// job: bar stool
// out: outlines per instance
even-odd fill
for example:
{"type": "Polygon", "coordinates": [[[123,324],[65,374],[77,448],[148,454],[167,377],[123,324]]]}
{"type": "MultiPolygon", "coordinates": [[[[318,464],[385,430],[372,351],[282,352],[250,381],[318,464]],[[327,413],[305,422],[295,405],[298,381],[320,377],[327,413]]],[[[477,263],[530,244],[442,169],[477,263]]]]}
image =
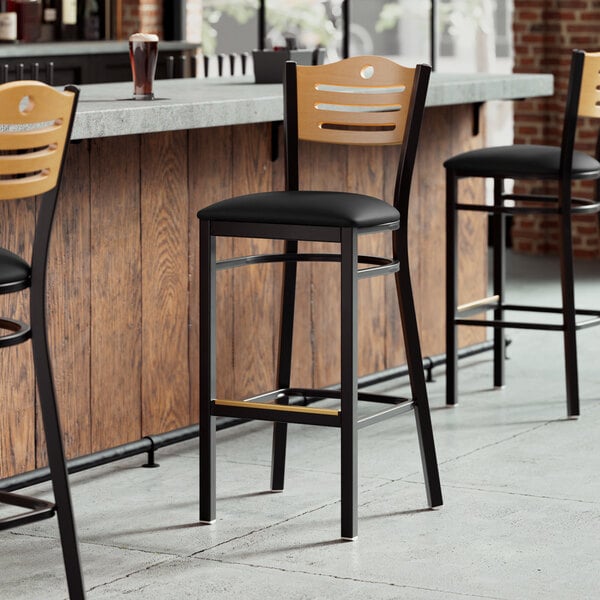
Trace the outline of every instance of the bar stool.
{"type": "Polygon", "coordinates": [[[574,50],[572,58],[561,146],[519,145],[486,148],[463,153],[447,160],[444,165],[446,169],[447,256],[446,337],[447,367],[446,400],[449,405],[457,403],[457,325],[493,327],[494,386],[501,387],[505,381],[504,353],[505,343],[504,328],[563,331],[566,374],[566,399],[568,417],[577,417],[580,413],[579,401],[576,330],[600,324],[600,311],[575,308],[572,236],[572,216],[600,213],[600,201],[572,197],[572,182],[576,180],[594,180],[600,178],[600,161],[574,149],[577,121],[578,117],[600,118],[600,54],[574,50]],[[506,302],[505,285],[505,216],[520,214],[556,215],[558,220],[560,271],[562,306],[558,307],[518,305],[506,302]],[[493,296],[457,306],[457,274],[458,270],[457,223],[459,211],[483,211],[493,216],[493,296]],[[459,203],[457,191],[459,180],[466,177],[489,178],[494,180],[494,205],[459,203]],[[504,193],[505,179],[550,181],[556,184],[556,192],[549,195],[504,193]],[[505,319],[506,311],[517,311],[561,315],[561,324],[541,320],[532,322],[505,319]],[[493,319],[475,317],[483,311],[493,311],[493,319]]]}
{"type": "Polygon", "coordinates": [[[408,69],[382,57],[356,57],[324,66],[298,66],[292,62],[286,63],[284,88],[286,190],[260,193],[227,199],[199,211],[200,226],[200,521],[211,522],[215,520],[215,416],[274,421],[271,489],[275,491],[283,490],[287,422],[341,428],[341,537],[353,540],[357,535],[357,429],[413,409],[419,438],[429,507],[442,505],[442,498],[412,291],[407,246],[407,219],[412,175],[430,71],[426,64],[408,69]],[[215,287],[217,270],[267,262],[284,262],[277,384],[275,390],[245,400],[215,399],[215,287]],[[335,261],[340,263],[341,286],[341,385],[339,391],[290,387],[291,362],[297,263],[303,261],[335,261]],[[394,273],[409,370],[412,398],[358,393],[357,287],[359,279],[394,273]],[[324,143],[374,145],[401,144],[393,206],[378,198],[346,192],[300,191],[298,168],[298,139],[324,143]],[[286,240],[284,254],[241,257],[217,262],[214,254],[217,236],[286,240]],[[358,256],[357,246],[358,235],[390,231],[393,239],[393,257],[358,256]],[[340,254],[315,254],[299,252],[298,241],[340,242],[340,254]],[[338,398],[340,409],[316,408],[289,403],[295,398],[338,398]],[[391,407],[363,418],[357,411],[358,400],[391,403],[391,407]]]}
{"type": "Polygon", "coordinates": [[[30,324],[7,318],[0,319],[0,328],[8,333],[0,337],[0,348],[16,345],[31,339],[35,374],[46,442],[46,446],[55,502],[49,502],[10,492],[0,491],[0,502],[27,509],[27,511],[0,520],[0,531],[51,517],[57,516],[70,599],[79,600],[85,597],[58,411],[55,396],[46,330],[46,270],[48,246],[66,151],[70,136],[78,98],[78,89],[69,85],[63,93],[36,81],[18,81],[0,85],[0,201],[38,197],[40,202],[37,214],[31,262],[5,249],[0,249],[0,294],[12,294],[26,289],[30,290],[30,324]]]}

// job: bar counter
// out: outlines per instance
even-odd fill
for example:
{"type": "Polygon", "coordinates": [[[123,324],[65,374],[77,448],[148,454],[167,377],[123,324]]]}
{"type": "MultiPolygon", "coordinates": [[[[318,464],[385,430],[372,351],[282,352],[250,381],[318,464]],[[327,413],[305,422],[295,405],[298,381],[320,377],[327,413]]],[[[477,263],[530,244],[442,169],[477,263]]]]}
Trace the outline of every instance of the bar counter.
{"type": "MultiPolygon", "coordinates": [[[[225,78],[210,80],[189,79],[159,80],[154,83],[156,100],[141,105],[131,99],[131,83],[102,84],[82,86],[81,98],[73,133],[73,139],[86,139],[128,134],[138,134],[177,130],[280,121],[283,115],[282,86],[278,84],[255,85],[250,78],[225,78]]],[[[514,74],[510,75],[484,74],[456,75],[432,73],[426,107],[440,107],[469,104],[477,104],[491,100],[510,100],[551,95],[553,88],[552,75],[536,74],[514,74]]]]}
{"type": "MultiPolygon", "coordinates": [[[[282,131],[276,124],[282,117],[282,91],[280,85],[255,85],[245,80],[178,80],[157,80],[155,102],[131,101],[131,83],[82,85],[80,102],[68,155],[51,244],[48,289],[49,337],[68,457],[80,456],[197,422],[198,307],[197,210],[230,195],[283,188],[282,131]]],[[[409,223],[412,273],[424,356],[444,354],[444,158],[485,144],[483,122],[478,126],[480,104],[493,99],[507,100],[552,94],[552,77],[543,75],[432,76],[413,182],[409,223]]],[[[281,265],[263,265],[219,273],[218,394],[224,398],[241,397],[272,386],[274,381],[281,265]]],[[[336,264],[299,266],[298,326],[294,341],[294,385],[325,386],[338,382],[337,351],[328,351],[339,343],[336,264]]],[[[4,349],[0,355],[0,378],[7,383],[0,391],[0,479],[44,465],[37,410],[29,344],[4,349]]],[[[304,143],[300,176],[304,187],[327,189],[339,187],[391,198],[394,170],[385,167],[397,158],[398,148],[340,148],[304,143]]],[[[360,373],[382,372],[405,363],[392,277],[361,281],[360,373]]],[[[461,253],[469,276],[459,278],[461,302],[482,296],[486,286],[487,222],[478,214],[461,222],[461,253]]],[[[35,205],[23,202],[0,204],[0,232],[4,246],[17,251],[30,239],[35,205]]],[[[227,239],[218,249],[221,256],[257,251],[259,242],[227,239]]],[[[1,297],[1,313],[17,318],[24,314],[25,298],[17,301],[1,297]]],[[[385,242],[375,235],[361,240],[361,253],[377,252],[385,242]]],[[[481,341],[483,333],[462,328],[461,346],[481,341]]],[[[474,198],[483,191],[479,183],[471,183],[474,198]]],[[[281,243],[260,242],[261,249],[281,243]]]]}

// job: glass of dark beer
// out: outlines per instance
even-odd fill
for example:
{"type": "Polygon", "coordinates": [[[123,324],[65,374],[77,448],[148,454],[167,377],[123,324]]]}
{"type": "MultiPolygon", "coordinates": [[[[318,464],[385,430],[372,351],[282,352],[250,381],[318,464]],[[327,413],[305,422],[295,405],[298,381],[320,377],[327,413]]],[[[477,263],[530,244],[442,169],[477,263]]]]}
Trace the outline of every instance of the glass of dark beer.
{"type": "Polygon", "coordinates": [[[129,37],[129,52],[133,78],[134,88],[133,98],[136,100],[151,100],[154,98],[153,89],[153,84],[155,75],[158,52],[158,36],[153,34],[139,33],[135,33],[129,37]]]}

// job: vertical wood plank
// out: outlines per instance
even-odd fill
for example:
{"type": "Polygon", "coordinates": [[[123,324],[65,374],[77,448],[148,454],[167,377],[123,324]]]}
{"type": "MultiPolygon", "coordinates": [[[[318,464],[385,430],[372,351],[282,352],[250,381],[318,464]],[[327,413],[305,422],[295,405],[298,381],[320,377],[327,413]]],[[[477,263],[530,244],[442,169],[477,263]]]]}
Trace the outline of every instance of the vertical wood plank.
{"type": "MultiPolygon", "coordinates": [[[[487,296],[487,250],[488,228],[487,215],[483,213],[460,211],[458,223],[458,302],[465,303],[487,296]]],[[[477,136],[472,136],[473,110],[469,104],[450,108],[453,114],[453,129],[454,134],[451,138],[453,144],[452,155],[485,146],[485,105],[480,115],[480,130],[477,136]]],[[[459,182],[459,197],[461,202],[481,204],[485,202],[485,182],[481,179],[466,179],[459,182]]],[[[491,331],[481,327],[466,327],[462,326],[458,328],[458,347],[463,347],[484,341],[491,331]]]]}
{"type": "Polygon", "coordinates": [[[141,294],[140,201],[140,136],[124,136],[123,137],[98,139],[91,142],[91,268],[92,277],[91,382],[92,449],[97,450],[141,438],[141,294]]]}
{"type": "MultiPolygon", "coordinates": [[[[339,321],[340,307],[340,269],[337,263],[316,263],[310,266],[311,278],[310,288],[311,292],[311,319],[313,351],[313,386],[322,387],[340,382],[340,325],[339,321]]],[[[329,191],[343,189],[348,181],[347,147],[312,143],[302,143],[300,148],[301,164],[300,183],[301,189],[308,189],[329,191]]],[[[313,252],[339,252],[339,244],[315,243],[310,245],[313,252]]]]}
{"type": "MultiPolygon", "coordinates": [[[[199,289],[198,250],[199,229],[197,215],[200,209],[233,195],[232,182],[233,177],[232,158],[233,154],[232,145],[233,127],[221,127],[189,131],[189,146],[188,167],[190,203],[189,208],[189,241],[190,303],[189,317],[190,327],[189,355],[190,375],[190,411],[192,423],[198,421],[198,398],[199,331],[199,289]]],[[[221,398],[233,398],[233,312],[232,271],[227,270],[217,273],[217,395],[221,398]]],[[[224,238],[218,240],[217,249],[218,258],[224,258],[232,255],[232,240],[224,238]]]]}
{"type": "Polygon", "coordinates": [[[141,199],[142,319],[142,436],[188,425],[190,418],[188,347],[188,217],[189,213],[187,182],[187,131],[177,131],[144,136],[141,146],[141,199]]]}
{"type": "Polygon", "coordinates": [[[411,192],[409,216],[409,248],[417,317],[422,348],[427,352],[424,356],[445,353],[445,251],[445,172],[443,166],[444,160],[452,155],[452,115],[447,108],[434,108],[425,111],[419,142],[411,192]]]}
{"type": "MultiPolygon", "coordinates": [[[[25,343],[17,346],[0,349],[0,380],[4,383],[0,388],[0,478],[36,468],[35,438],[36,434],[35,381],[33,370],[31,343],[25,343]]],[[[31,199],[0,202],[0,245],[30,260],[35,222],[35,201],[31,199]]],[[[0,315],[29,322],[29,290],[17,293],[0,296],[0,315]]]]}
{"type": "MultiPolygon", "coordinates": [[[[385,345],[386,319],[385,286],[387,277],[376,277],[359,281],[358,315],[359,376],[377,372],[385,368],[385,345]]],[[[384,180],[382,173],[384,147],[350,147],[348,151],[348,179],[346,187],[347,191],[370,195],[382,199],[384,195],[384,180]]],[[[391,244],[385,241],[391,239],[391,233],[371,235],[359,236],[359,254],[382,256],[390,256],[391,244]]],[[[392,164],[389,170],[393,170],[392,164]]]]}
{"type": "MultiPolygon", "coordinates": [[[[385,277],[385,302],[386,306],[385,353],[384,363],[386,370],[406,363],[406,356],[402,325],[398,303],[395,276],[385,277]]],[[[398,163],[400,156],[400,147],[396,146],[384,148],[383,164],[389,167],[382,170],[384,190],[384,197],[388,202],[393,203],[395,183],[398,163]]],[[[413,262],[417,257],[409,256],[413,288],[416,287],[415,274],[415,266],[413,262]]],[[[411,222],[412,216],[412,206],[409,206],[409,235],[412,234],[411,222]]],[[[411,202],[414,203],[414,182],[411,202]]],[[[400,268],[406,268],[406,265],[400,265],[400,268]]],[[[388,252],[393,251],[388,245],[388,252]]],[[[401,215],[401,219],[407,216],[401,215]]]]}
{"type": "MultiPolygon", "coordinates": [[[[235,269],[233,275],[234,345],[234,397],[242,397],[273,389],[276,381],[276,337],[280,320],[279,307],[282,266],[266,264],[235,269]]],[[[271,143],[270,123],[237,127],[233,130],[233,194],[239,195],[272,190],[271,143]]],[[[235,255],[243,255],[274,252],[283,247],[280,241],[238,239],[234,241],[235,255]]]]}
{"type": "MultiPolygon", "coordinates": [[[[0,409],[0,479],[28,471],[36,468],[36,412],[33,391],[25,380],[21,385],[17,384],[8,394],[2,394],[2,401],[7,403],[0,409]],[[23,391],[32,393],[26,395],[22,394],[23,391]]],[[[23,351],[29,349],[28,344],[4,349],[7,350],[0,366],[0,373],[3,377],[7,375],[15,380],[14,375],[6,366],[5,359],[12,359],[14,364],[22,363],[23,351]]]]}
{"type": "MultiPolygon", "coordinates": [[[[423,355],[430,356],[445,353],[445,240],[445,181],[444,160],[453,155],[482,145],[482,136],[472,137],[472,115],[470,105],[426,109],[424,117],[413,178],[409,214],[409,248],[411,272],[423,355]]],[[[466,293],[474,298],[484,296],[487,283],[486,230],[479,214],[461,221],[459,231],[461,263],[469,275],[460,275],[459,288],[462,299],[466,293]]],[[[405,364],[405,358],[398,311],[394,309],[388,315],[389,329],[386,341],[387,353],[386,368],[405,364]]],[[[459,331],[460,347],[485,340],[485,330],[461,327],[459,331]]],[[[471,192],[482,202],[483,186],[475,180],[464,186],[468,196],[471,192]]],[[[386,302],[391,308],[396,293],[391,279],[386,286],[386,302]]],[[[393,180],[388,176],[386,194],[392,192],[393,180]]],[[[385,164],[391,164],[391,158],[387,158],[385,164]]],[[[396,149],[385,149],[392,154],[396,149]]],[[[468,201],[462,194],[461,201],[468,201]]]]}
{"type": "MultiPolygon", "coordinates": [[[[65,170],[55,216],[49,250],[47,282],[47,321],[54,380],[67,458],[78,456],[91,452],[90,378],[90,312],[91,308],[90,287],[90,150],[88,140],[68,147],[65,170]]],[[[38,465],[46,462],[41,420],[38,414],[38,465]]]]}

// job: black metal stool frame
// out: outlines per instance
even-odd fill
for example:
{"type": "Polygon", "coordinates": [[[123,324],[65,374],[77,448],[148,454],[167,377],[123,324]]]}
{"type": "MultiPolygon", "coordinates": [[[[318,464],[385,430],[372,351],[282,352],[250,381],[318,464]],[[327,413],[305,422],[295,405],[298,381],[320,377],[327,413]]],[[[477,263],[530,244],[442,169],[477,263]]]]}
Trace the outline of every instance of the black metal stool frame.
{"type": "MultiPolygon", "coordinates": [[[[586,52],[573,50],[561,146],[555,150],[560,153],[560,164],[555,171],[523,173],[520,169],[516,172],[507,167],[505,171],[496,164],[484,165],[482,160],[471,167],[459,156],[446,162],[446,324],[447,379],[446,384],[446,400],[448,405],[456,405],[458,396],[457,326],[464,325],[494,328],[493,339],[494,386],[501,387],[505,385],[505,328],[563,331],[566,380],[566,400],[568,417],[576,417],[580,415],[576,335],[577,330],[600,324],[600,310],[577,309],[575,305],[572,227],[572,216],[600,212],[600,201],[573,197],[571,187],[573,179],[600,179],[600,164],[593,165],[588,169],[574,169],[574,151],[577,121],[579,115],[586,52]],[[558,240],[562,299],[562,307],[514,304],[505,302],[506,264],[505,234],[506,230],[506,216],[520,214],[552,214],[558,217],[559,236],[558,240]],[[458,211],[477,211],[492,214],[493,258],[493,295],[458,307],[457,276],[459,255],[457,249],[458,211]],[[458,202],[458,180],[468,177],[492,178],[494,182],[494,205],[467,204],[458,202]],[[509,194],[504,192],[505,179],[553,180],[557,182],[557,195],[509,194]],[[532,322],[505,319],[505,311],[515,311],[562,315],[562,323],[532,322]],[[493,319],[474,318],[478,313],[493,310],[493,319]],[[515,207],[506,201],[520,201],[515,207]],[[587,318],[577,321],[579,315],[587,318]]],[[[474,150],[463,156],[476,156],[480,151],[474,150]]],[[[600,117],[600,113],[584,114],[588,116],[600,117]]],[[[600,85],[596,71],[595,82],[600,85]]]]}
{"type": "MultiPolygon", "coordinates": [[[[291,224],[213,220],[200,211],[200,398],[200,521],[213,522],[215,518],[215,416],[223,416],[274,421],[271,487],[273,491],[283,490],[287,428],[289,422],[341,428],[341,537],[353,540],[357,535],[358,486],[357,481],[357,436],[360,428],[412,409],[415,413],[429,507],[442,505],[442,498],[409,270],[407,235],[407,214],[410,185],[430,68],[418,65],[413,92],[415,110],[408,115],[410,131],[403,146],[403,169],[399,170],[395,193],[395,204],[401,215],[400,220],[368,228],[313,226],[291,224]],[[215,300],[216,272],[221,269],[272,261],[285,262],[276,390],[242,401],[215,400],[215,300]],[[291,360],[297,263],[301,261],[325,261],[340,261],[341,293],[341,385],[339,391],[296,388],[290,389],[291,360]],[[382,396],[358,392],[357,377],[357,290],[359,278],[395,273],[410,377],[412,399],[382,396]],[[285,254],[242,257],[217,262],[215,254],[216,240],[220,236],[244,237],[285,240],[285,254]],[[357,249],[358,234],[393,231],[393,259],[359,256],[357,249]],[[298,254],[298,240],[340,243],[340,254],[298,254]],[[288,404],[291,397],[340,398],[341,410],[323,409],[288,404]],[[393,405],[373,415],[359,419],[357,407],[360,400],[388,403],[393,405]],[[359,262],[372,265],[359,269],[359,262]]],[[[286,65],[285,88],[286,190],[298,190],[298,141],[296,65],[291,62],[286,65]]]]}
{"type": "MultiPolygon", "coordinates": [[[[46,442],[48,461],[54,495],[54,503],[11,492],[0,491],[0,503],[26,508],[26,512],[0,519],[0,530],[5,530],[55,516],[57,517],[70,600],[83,600],[85,595],[64,450],[49,353],[46,322],[46,271],[49,243],[65,158],[80,90],[73,86],[66,86],[64,90],[73,94],[73,105],[67,125],[63,152],[55,186],[39,196],[40,202],[36,223],[30,268],[23,278],[0,287],[0,294],[13,293],[30,287],[30,325],[11,319],[1,319],[0,327],[12,332],[0,337],[0,348],[15,345],[31,339],[34,368],[46,442]]],[[[23,96],[27,96],[43,104],[42,95],[45,85],[31,80],[6,84],[15,88],[23,96]]]]}

